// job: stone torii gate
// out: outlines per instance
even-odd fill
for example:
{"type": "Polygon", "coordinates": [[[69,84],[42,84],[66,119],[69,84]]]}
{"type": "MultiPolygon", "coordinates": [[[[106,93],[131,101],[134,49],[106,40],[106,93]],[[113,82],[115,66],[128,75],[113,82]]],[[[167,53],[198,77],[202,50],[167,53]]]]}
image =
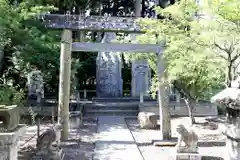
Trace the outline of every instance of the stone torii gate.
{"type": "MultiPolygon", "coordinates": [[[[58,112],[58,123],[62,123],[61,124],[63,128],[61,136],[62,140],[66,140],[68,138],[69,118],[69,106],[70,86],[71,64],[71,53],[76,51],[99,52],[124,52],[161,53],[162,47],[158,44],[132,44],[110,43],[100,43],[80,42],[76,42],[72,43],[72,30],[88,31],[101,32],[112,32],[135,33],[145,33],[141,29],[139,25],[137,25],[136,18],[115,17],[95,16],[90,16],[86,17],[79,15],[72,15],[68,14],[64,15],[54,14],[46,14],[40,16],[41,19],[46,27],[56,29],[63,29],[61,44],[60,63],[60,74],[59,89],[58,112]]],[[[163,90],[159,92],[160,97],[159,102],[159,106],[167,107],[166,100],[166,96],[164,96],[163,87],[159,87],[163,90]]],[[[159,77],[162,77],[162,68],[159,71],[159,77]]],[[[161,119],[168,115],[166,112],[166,115],[162,115],[161,119]]],[[[162,132],[164,132],[164,126],[161,126],[162,132]]],[[[159,66],[162,66],[160,61],[159,66]]]]}

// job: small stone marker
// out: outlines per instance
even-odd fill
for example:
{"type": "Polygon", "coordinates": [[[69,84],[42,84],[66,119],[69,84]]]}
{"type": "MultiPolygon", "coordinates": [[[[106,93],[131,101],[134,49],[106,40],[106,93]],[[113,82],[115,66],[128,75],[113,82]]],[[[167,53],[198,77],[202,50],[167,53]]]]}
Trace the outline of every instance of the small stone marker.
{"type": "Polygon", "coordinates": [[[88,90],[84,89],[84,99],[87,99],[87,91],[88,90]]]}
{"type": "Polygon", "coordinates": [[[142,91],[140,94],[140,103],[144,103],[144,95],[142,91]]]}

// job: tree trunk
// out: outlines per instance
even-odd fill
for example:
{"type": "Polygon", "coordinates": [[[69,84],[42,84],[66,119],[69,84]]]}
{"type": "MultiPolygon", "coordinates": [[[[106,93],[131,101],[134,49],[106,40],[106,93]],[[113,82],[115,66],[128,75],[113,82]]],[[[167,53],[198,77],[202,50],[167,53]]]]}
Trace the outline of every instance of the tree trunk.
{"type": "Polygon", "coordinates": [[[187,98],[184,98],[184,100],[187,106],[188,110],[188,114],[190,119],[190,123],[191,125],[196,123],[195,119],[193,115],[193,102],[187,98]]]}
{"type": "Polygon", "coordinates": [[[228,87],[231,87],[231,83],[233,79],[232,70],[233,69],[232,66],[233,68],[232,62],[229,62],[229,64],[227,70],[226,82],[228,87]]]}

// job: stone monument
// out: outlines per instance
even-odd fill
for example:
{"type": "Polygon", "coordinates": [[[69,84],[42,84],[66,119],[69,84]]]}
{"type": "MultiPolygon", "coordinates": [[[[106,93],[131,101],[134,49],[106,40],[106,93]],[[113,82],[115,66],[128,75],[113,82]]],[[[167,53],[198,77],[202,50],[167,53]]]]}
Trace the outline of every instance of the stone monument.
{"type": "Polygon", "coordinates": [[[195,132],[191,129],[187,130],[183,125],[178,125],[176,130],[179,135],[178,137],[178,141],[175,150],[176,148],[176,153],[175,160],[201,160],[201,156],[198,153],[198,147],[197,145],[198,141],[198,137],[195,132]]]}
{"type": "Polygon", "coordinates": [[[24,134],[26,129],[25,125],[20,125],[19,122],[20,117],[19,114],[19,110],[17,105],[10,106],[6,106],[2,105],[1,107],[0,105],[0,160],[17,160],[18,158],[18,142],[20,137],[24,134]]]}
{"type": "Polygon", "coordinates": [[[133,97],[138,96],[142,93],[145,95],[148,95],[149,87],[150,89],[151,73],[150,68],[148,64],[147,60],[136,60],[132,62],[132,76],[131,93],[133,97]]]}
{"type": "Polygon", "coordinates": [[[225,136],[226,134],[226,149],[225,160],[239,160],[240,158],[240,88],[239,90],[240,84],[240,78],[239,76],[236,80],[231,83],[231,87],[225,89],[213,97],[212,97],[211,101],[217,103],[218,105],[222,105],[226,107],[227,111],[226,118],[227,118],[225,136]]]}
{"type": "MultiPolygon", "coordinates": [[[[97,68],[96,74],[97,84],[96,82],[97,96],[100,97],[118,97],[122,96],[123,84],[122,76],[121,71],[122,68],[121,59],[120,53],[114,52],[99,52],[96,60],[97,68]]],[[[110,32],[106,32],[102,40],[102,43],[109,43],[114,40],[116,39],[116,33],[110,32]]]]}
{"type": "Polygon", "coordinates": [[[29,73],[27,78],[28,82],[27,80],[28,92],[28,99],[32,100],[36,100],[38,104],[39,103],[44,99],[44,86],[43,77],[41,71],[39,70],[34,69],[34,70],[29,73]]]}

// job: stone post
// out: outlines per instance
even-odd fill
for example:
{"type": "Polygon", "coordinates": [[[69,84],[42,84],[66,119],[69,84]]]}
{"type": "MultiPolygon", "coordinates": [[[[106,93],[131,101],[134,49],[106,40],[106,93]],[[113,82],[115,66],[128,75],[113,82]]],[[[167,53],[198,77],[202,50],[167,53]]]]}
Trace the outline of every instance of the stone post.
{"type": "Polygon", "coordinates": [[[167,89],[166,78],[165,66],[164,62],[162,58],[162,54],[160,53],[158,53],[158,76],[159,80],[158,97],[160,121],[160,128],[161,134],[160,136],[161,140],[166,140],[171,139],[171,125],[169,112],[168,101],[168,94],[166,93],[167,89]]]}
{"type": "Polygon", "coordinates": [[[176,96],[176,102],[179,103],[180,103],[181,99],[181,96],[177,91],[176,96]]]}
{"type": "Polygon", "coordinates": [[[81,108],[80,107],[80,90],[79,92],[78,90],[76,99],[77,105],[77,109],[81,108]]]}
{"type": "Polygon", "coordinates": [[[84,99],[87,99],[87,91],[88,90],[84,89],[84,99]]]}
{"type": "Polygon", "coordinates": [[[144,93],[142,91],[140,94],[140,103],[143,104],[144,102],[144,93]]]}
{"type": "Polygon", "coordinates": [[[72,40],[72,31],[67,29],[65,29],[62,34],[61,48],[60,67],[60,73],[59,92],[58,111],[58,124],[59,122],[62,126],[61,138],[62,140],[66,140],[68,139],[69,119],[69,102],[70,92],[70,88],[71,64],[71,60],[72,40]]]}
{"type": "Polygon", "coordinates": [[[135,3],[135,16],[137,17],[141,17],[141,13],[142,9],[141,11],[142,7],[141,4],[142,6],[142,0],[136,0],[135,3]]]}

